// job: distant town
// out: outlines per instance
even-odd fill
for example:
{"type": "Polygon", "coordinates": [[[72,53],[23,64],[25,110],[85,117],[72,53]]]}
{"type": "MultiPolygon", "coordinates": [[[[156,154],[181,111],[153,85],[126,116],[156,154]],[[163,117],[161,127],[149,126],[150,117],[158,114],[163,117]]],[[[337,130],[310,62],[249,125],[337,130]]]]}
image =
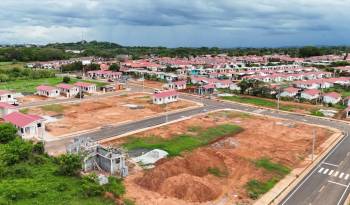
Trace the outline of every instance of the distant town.
{"type": "Polygon", "coordinates": [[[57,43],[45,45],[3,45],[0,50],[0,204],[126,204],[281,204],[304,204],[309,198],[304,196],[311,186],[316,192],[311,204],[323,204],[327,194],[319,194],[324,190],[334,193],[327,204],[343,204],[349,202],[348,189],[350,183],[348,139],[350,128],[350,64],[349,47],[318,47],[310,46],[290,48],[205,48],[125,47],[115,43],[91,41],[82,41],[75,43],[57,43]]]}

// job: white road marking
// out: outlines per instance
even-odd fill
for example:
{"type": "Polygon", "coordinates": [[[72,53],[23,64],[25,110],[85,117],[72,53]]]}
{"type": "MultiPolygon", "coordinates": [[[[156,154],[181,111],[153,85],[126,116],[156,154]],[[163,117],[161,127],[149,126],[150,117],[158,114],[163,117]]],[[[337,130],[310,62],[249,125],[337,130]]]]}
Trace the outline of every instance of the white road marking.
{"type": "Polygon", "coordinates": [[[350,175],[348,174],[347,173],[344,179],[347,180],[348,180],[350,175]]]}
{"type": "Polygon", "coordinates": [[[343,204],[341,203],[345,195],[345,194],[349,188],[350,184],[350,182],[346,187],[346,188],[341,196],[341,197],[338,202],[337,205],[343,204]]]}
{"type": "Polygon", "coordinates": [[[332,173],[334,172],[334,170],[330,170],[330,172],[328,174],[329,176],[333,174],[332,173]]]}
{"type": "Polygon", "coordinates": [[[336,171],[334,175],[332,176],[337,177],[338,176],[339,172],[340,171],[336,171]]]}
{"type": "Polygon", "coordinates": [[[324,162],[321,164],[324,164],[337,167],[340,165],[331,164],[331,163],[324,162]]]}
{"type": "Polygon", "coordinates": [[[343,171],[339,176],[339,177],[341,180],[344,174],[343,171]]]}
{"type": "Polygon", "coordinates": [[[330,169],[326,169],[323,173],[323,174],[327,174],[327,173],[329,170],[330,169]]]}
{"type": "Polygon", "coordinates": [[[330,183],[336,184],[344,187],[347,187],[347,185],[336,182],[332,181],[327,181],[330,183]]]}
{"type": "Polygon", "coordinates": [[[325,168],[321,167],[318,172],[319,173],[321,173],[324,169],[325,168]]]}
{"type": "Polygon", "coordinates": [[[324,185],[320,188],[319,192],[320,192],[326,187],[324,185]]]}

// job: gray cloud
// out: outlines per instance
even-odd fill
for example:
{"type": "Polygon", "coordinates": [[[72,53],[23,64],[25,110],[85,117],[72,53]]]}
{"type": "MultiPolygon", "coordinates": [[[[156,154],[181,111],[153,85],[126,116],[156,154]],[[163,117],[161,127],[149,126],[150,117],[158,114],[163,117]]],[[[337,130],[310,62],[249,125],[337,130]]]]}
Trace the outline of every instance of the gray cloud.
{"type": "Polygon", "coordinates": [[[26,0],[20,1],[2,0],[0,18],[0,42],[14,42],[18,43],[27,42],[41,43],[61,41],[73,41],[80,40],[81,32],[89,40],[95,39],[110,41],[116,41],[121,44],[134,45],[196,46],[268,46],[310,44],[345,44],[350,42],[343,34],[350,31],[348,24],[350,4],[350,0],[291,0],[287,1],[273,0],[159,0],[57,0],[26,0]],[[327,36],[320,39],[320,35],[327,36]]]}

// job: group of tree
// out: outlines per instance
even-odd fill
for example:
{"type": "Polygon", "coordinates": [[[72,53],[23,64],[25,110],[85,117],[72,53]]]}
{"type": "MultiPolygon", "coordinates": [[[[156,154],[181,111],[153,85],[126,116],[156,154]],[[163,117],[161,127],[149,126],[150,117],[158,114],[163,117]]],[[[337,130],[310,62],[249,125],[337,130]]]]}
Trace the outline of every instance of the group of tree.
{"type": "MultiPolygon", "coordinates": [[[[98,197],[102,200],[106,192],[111,193],[114,201],[120,200],[121,204],[133,204],[131,200],[126,200],[122,197],[125,192],[125,188],[121,179],[112,176],[108,178],[108,184],[100,185],[96,174],[81,175],[82,161],[82,156],[75,154],[64,154],[57,157],[50,156],[45,153],[44,143],[40,142],[34,142],[22,139],[17,133],[17,129],[12,125],[8,123],[0,124],[0,181],[7,181],[0,184],[0,204],[28,204],[34,201],[40,202],[39,197],[44,194],[50,189],[54,189],[62,194],[63,198],[68,197],[72,198],[74,197],[79,199],[84,198],[88,199],[98,197]],[[73,188],[68,186],[68,184],[77,186],[73,189],[77,192],[72,192],[73,188]],[[70,196],[73,194],[78,194],[81,196],[70,196]],[[9,181],[13,182],[11,185],[7,184],[9,181]],[[46,180],[42,181],[43,174],[46,180]]],[[[52,197],[48,195],[44,197],[52,197]]],[[[58,200],[56,197],[54,200],[58,200]]]]}
{"type": "Polygon", "coordinates": [[[210,55],[214,56],[222,53],[226,53],[230,56],[235,56],[256,55],[258,56],[276,54],[287,54],[293,57],[306,57],[329,54],[341,54],[349,52],[350,47],[344,46],[318,46],[292,47],[270,48],[255,48],[245,47],[229,48],[207,47],[188,47],[168,48],[164,47],[124,46],[111,42],[83,41],[73,43],[60,43],[48,44],[44,46],[26,47],[10,47],[0,48],[0,61],[10,61],[14,60],[23,61],[43,61],[67,59],[73,57],[92,56],[96,56],[108,58],[114,58],[119,55],[128,55],[133,59],[138,59],[144,57],[154,56],[167,57],[193,57],[201,55],[210,55]],[[76,53],[66,52],[66,50],[78,50],[82,53],[76,53]]]}
{"type": "Polygon", "coordinates": [[[26,79],[30,80],[31,79],[37,79],[54,77],[55,75],[55,71],[49,70],[34,70],[23,68],[13,67],[15,68],[1,69],[0,70],[0,82],[5,82],[22,79],[26,79]]]}
{"type": "Polygon", "coordinates": [[[88,65],[83,65],[81,61],[77,61],[70,64],[64,65],[62,66],[61,71],[64,72],[70,72],[83,71],[85,72],[94,70],[98,70],[100,69],[100,65],[98,64],[92,63],[88,65]]]}

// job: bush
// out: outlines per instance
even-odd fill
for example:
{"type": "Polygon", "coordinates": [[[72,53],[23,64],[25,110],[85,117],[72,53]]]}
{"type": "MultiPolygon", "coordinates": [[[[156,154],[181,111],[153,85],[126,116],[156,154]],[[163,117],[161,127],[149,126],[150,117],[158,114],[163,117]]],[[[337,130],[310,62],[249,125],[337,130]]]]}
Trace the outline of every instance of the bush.
{"type": "Polygon", "coordinates": [[[98,182],[97,176],[95,174],[91,174],[91,175],[84,176],[82,179],[82,192],[85,197],[88,197],[101,196],[103,192],[104,194],[104,190],[103,186],[99,185],[98,182]]]}
{"type": "Polygon", "coordinates": [[[105,190],[114,194],[115,196],[120,197],[125,194],[125,188],[122,182],[122,180],[111,176],[111,177],[108,178],[108,184],[105,185],[105,190]]]}
{"type": "Polygon", "coordinates": [[[62,154],[59,158],[58,156],[57,162],[59,166],[58,173],[62,175],[69,176],[74,176],[78,175],[82,165],[81,162],[81,158],[79,155],[73,154],[67,154],[63,155],[62,154]]]}
{"type": "Polygon", "coordinates": [[[7,165],[12,165],[22,161],[24,161],[28,159],[32,152],[33,146],[30,142],[27,142],[19,138],[17,138],[15,139],[4,146],[4,151],[2,157],[3,162],[7,165]]]}
{"type": "Polygon", "coordinates": [[[33,152],[37,154],[44,154],[45,152],[44,142],[39,142],[35,144],[34,144],[33,148],[33,152]]]}
{"type": "Polygon", "coordinates": [[[61,82],[65,83],[69,83],[71,79],[70,78],[69,76],[64,76],[63,79],[63,81],[61,82]]]}
{"type": "Polygon", "coordinates": [[[14,140],[16,137],[17,130],[12,124],[8,123],[3,123],[5,124],[0,124],[0,143],[8,143],[10,141],[14,140]]]}

